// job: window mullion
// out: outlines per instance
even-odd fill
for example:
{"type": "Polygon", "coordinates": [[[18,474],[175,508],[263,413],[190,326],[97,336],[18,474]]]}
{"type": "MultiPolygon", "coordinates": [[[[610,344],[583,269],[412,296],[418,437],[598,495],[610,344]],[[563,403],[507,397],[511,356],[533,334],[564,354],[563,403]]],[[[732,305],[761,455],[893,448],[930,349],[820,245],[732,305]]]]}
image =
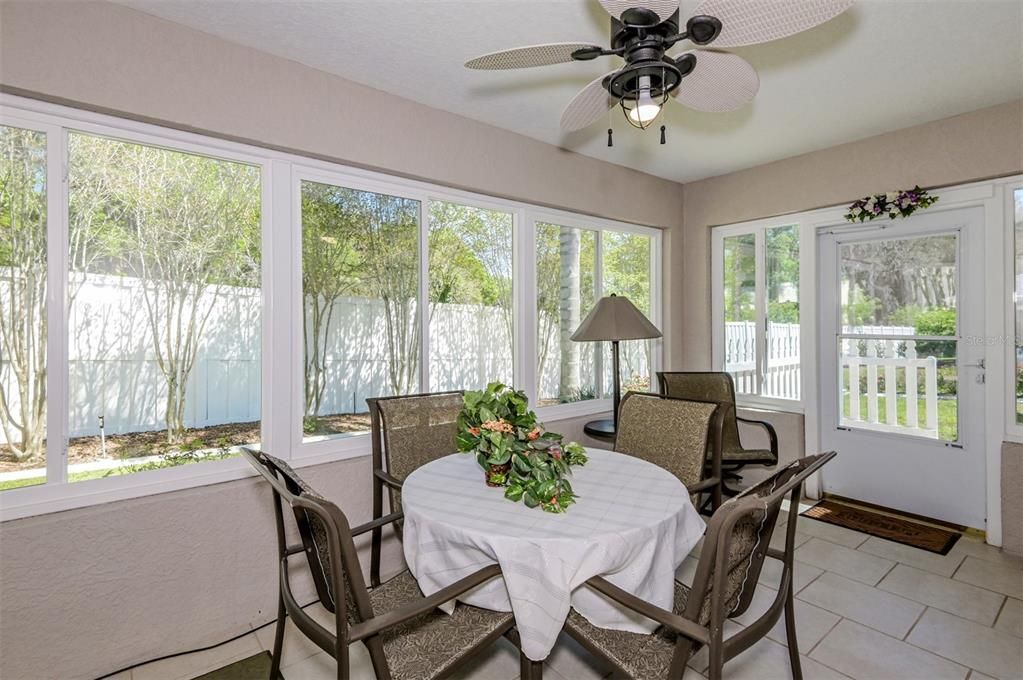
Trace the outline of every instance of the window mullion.
{"type": "Polygon", "coordinates": [[[513,367],[514,385],[525,392],[530,402],[535,405],[538,399],[537,335],[538,319],[536,261],[536,225],[532,215],[519,209],[514,215],[513,244],[513,306],[517,322],[513,322],[515,358],[513,367]]]}
{"type": "Polygon", "coordinates": [[[67,297],[69,263],[68,226],[68,172],[69,166],[67,129],[52,128],[47,130],[47,352],[46,457],[46,483],[64,483],[68,481],[67,461],[69,412],[68,407],[69,362],[68,345],[68,320],[67,297]]]}
{"type": "MultiPolygon", "coordinates": [[[[603,237],[604,233],[602,229],[597,229],[595,233],[594,276],[594,305],[603,297],[603,237]]],[[[603,343],[598,343],[594,353],[596,366],[595,385],[596,399],[608,398],[604,385],[604,350],[603,343]]]]}
{"type": "Polygon", "coordinates": [[[767,311],[766,270],[766,230],[762,228],[756,232],[755,241],[755,307],[756,329],[755,334],[756,350],[755,393],[762,396],[765,392],[764,385],[766,377],[767,356],[767,311]]]}
{"type": "Polygon", "coordinates": [[[430,372],[430,311],[429,288],[429,232],[430,228],[429,205],[429,197],[423,196],[419,198],[420,204],[419,257],[419,310],[420,338],[419,349],[420,353],[419,372],[420,392],[427,392],[431,391],[430,372]]]}

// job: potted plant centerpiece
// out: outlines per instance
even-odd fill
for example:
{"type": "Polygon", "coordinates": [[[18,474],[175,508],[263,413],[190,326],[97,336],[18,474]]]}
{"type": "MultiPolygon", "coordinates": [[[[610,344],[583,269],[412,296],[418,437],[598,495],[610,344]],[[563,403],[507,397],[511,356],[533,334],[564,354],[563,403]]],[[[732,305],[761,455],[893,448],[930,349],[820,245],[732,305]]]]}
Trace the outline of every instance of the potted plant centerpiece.
{"type": "Polygon", "coordinates": [[[535,413],[528,408],[528,401],[523,391],[516,391],[499,382],[493,382],[484,391],[466,391],[463,407],[458,420],[458,446],[460,451],[475,454],[488,486],[505,487],[505,497],[514,502],[521,500],[529,507],[539,507],[548,512],[562,513],[576,498],[570,483],[565,477],[571,466],[586,464],[585,448],[575,442],[564,444],[562,435],[546,431],[537,421],[535,413]]]}

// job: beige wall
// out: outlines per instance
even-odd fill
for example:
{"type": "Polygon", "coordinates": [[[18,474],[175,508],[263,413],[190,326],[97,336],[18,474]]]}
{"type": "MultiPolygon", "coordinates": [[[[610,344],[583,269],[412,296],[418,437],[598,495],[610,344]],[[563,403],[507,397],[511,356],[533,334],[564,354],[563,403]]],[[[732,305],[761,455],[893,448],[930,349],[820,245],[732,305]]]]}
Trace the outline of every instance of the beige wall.
{"type": "Polygon", "coordinates": [[[677,275],[667,284],[665,299],[677,301],[668,330],[675,370],[710,369],[711,355],[711,292],[710,229],[715,226],[846,203],[865,195],[897,187],[914,186],[935,187],[1023,172],[1023,102],[1016,101],[721,176],[687,184],[684,188],[684,226],[681,239],[674,233],[669,254],[669,266],[677,275]]]}

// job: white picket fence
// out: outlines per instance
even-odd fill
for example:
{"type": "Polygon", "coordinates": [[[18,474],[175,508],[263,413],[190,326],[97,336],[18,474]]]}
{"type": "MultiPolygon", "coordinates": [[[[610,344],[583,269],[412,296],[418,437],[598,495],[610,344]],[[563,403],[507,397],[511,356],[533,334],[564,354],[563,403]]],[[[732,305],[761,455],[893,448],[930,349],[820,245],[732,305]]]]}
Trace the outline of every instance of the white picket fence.
{"type": "MultiPolygon", "coordinates": [[[[916,341],[881,339],[875,336],[912,336],[917,332],[911,326],[845,326],[842,334],[874,336],[868,339],[850,338],[843,340],[840,364],[841,392],[846,402],[841,409],[840,424],[879,431],[907,433],[938,438],[937,358],[917,356],[916,341]],[[904,423],[899,422],[898,413],[904,403],[904,423]],[[865,412],[860,403],[865,395],[865,412]],[[923,375],[923,389],[920,388],[921,371],[923,375]],[[925,402],[921,413],[919,399],[925,402]]],[[[799,399],[800,369],[800,341],[798,324],[769,323],[763,395],[791,399],[799,399]]],[[[725,370],[732,373],[738,393],[754,393],[756,389],[756,327],[754,322],[726,322],[725,327],[725,370]]]]}

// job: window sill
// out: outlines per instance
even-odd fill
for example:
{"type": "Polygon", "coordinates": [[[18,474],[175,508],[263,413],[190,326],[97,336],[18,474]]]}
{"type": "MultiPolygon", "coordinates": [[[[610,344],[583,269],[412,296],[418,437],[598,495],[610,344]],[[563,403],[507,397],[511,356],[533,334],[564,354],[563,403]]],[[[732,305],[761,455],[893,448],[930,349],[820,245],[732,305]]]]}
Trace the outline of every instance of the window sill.
{"type": "Polygon", "coordinates": [[[539,407],[535,409],[538,419],[543,423],[612,412],[612,401],[608,399],[594,399],[590,400],[539,407]]]}
{"type": "MultiPolygon", "coordinates": [[[[138,498],[254,477],[256,473],[244,459],[233,459],[195,463],[173,468],[133,473],[120,476],[62,484],[43,484],[0,492],[0,522],[88,507],[117,501],[138,498]]],[[[371,450],[369,436],[345,438],[342,446],[336,441],[317,442],[317,449],[297,454],[288,461],[295,469],[346,460],[369,455],[371,450]]]]}

